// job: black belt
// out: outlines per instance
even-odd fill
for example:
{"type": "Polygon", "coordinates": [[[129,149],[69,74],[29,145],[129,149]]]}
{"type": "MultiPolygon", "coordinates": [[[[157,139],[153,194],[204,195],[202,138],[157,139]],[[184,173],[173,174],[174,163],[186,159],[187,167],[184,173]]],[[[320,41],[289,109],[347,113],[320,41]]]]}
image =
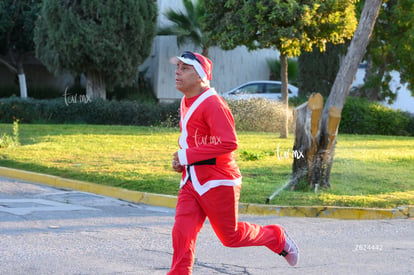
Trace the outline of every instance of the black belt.
{"type": "Polygon", "coordinates": [[[189,165],[189,166],[194,165],[216,165],[216,158],[211,158],[213,159],[202,160],[204,161],[199,161],[189,165]]]}
{"type": "Polygon", "coordinates": [[[192,182],[191,180],[191,176],[189,167],[194,165],[198,166],[196,165],[216,165],[216,158],[211,158],[213,159],[209,159],[201,161],[196,162],[191,164],[187,166],[187,171],[188,179],[191,183],[192,182]]]}

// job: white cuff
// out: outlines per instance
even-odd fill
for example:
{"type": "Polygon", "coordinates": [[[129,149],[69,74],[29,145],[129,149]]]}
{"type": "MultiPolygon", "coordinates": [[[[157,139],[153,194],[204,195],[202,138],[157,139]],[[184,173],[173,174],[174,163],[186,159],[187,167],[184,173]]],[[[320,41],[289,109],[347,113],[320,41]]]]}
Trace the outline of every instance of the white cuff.
{"type": "Polygon", "coordinates": [[[188,165],[188,162],[186,154],[186,149],[182,149],[178,151],[178,158],[181,165],[188,165]]]}

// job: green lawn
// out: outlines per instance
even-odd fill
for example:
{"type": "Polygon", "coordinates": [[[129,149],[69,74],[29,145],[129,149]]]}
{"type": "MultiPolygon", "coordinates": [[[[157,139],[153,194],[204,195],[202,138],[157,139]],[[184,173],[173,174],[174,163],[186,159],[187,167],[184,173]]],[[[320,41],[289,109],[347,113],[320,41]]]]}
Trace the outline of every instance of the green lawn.
{"type": "MultiPolygon", "coordinates": [[[[20,129],[20,146],[0,148],[0,165],[97,183],[111,185],[141,191],[177,195],[180,175],[170,170],[171,155],[177,150],[178,129],[149,127],[79,125],[43,125],[21,124],[20,129]]],[[[331,180],[331,189],[317,193],[284,191],[272,200],[270,204],[285,205],[326,205],[376,207],[390,208],[400,205],[414,205],[414,138],[409,137],[344,135],[339,134],[331,180]]],[[[284,156],[292,149],[293,136],[287,139],[278,139],[278,134],[272,133],[239,132],[239,148],[237,152],[237,160],[243,175],[241,202],[264,203],[267,197],[288,181],[291,172],[292,158],[284,156]]],[[[12,134],[12,125],[0,124],[0,137],[5,133],[12,134]]]]}

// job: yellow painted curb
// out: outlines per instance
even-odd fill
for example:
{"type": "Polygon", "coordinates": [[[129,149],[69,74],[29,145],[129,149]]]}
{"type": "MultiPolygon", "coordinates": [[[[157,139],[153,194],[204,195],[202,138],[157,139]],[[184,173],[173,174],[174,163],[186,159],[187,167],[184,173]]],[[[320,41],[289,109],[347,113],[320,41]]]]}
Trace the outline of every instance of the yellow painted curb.
{"type": "Polygon", "coordinates": [[[239,209],[239,213],[248,214],[281,216],[304,217],[332,218],[337,219],[366,219],[364,220],[373,219],[400,219],[413,217],[414,211],[413,206],[402,206],[395,209],[360,208],[324,206],[279,206],[271,205],[249,204],[240,204],[239,209]]]}
{"type": "MultiPolygon", "coordinates": [[[[391,219],[414,218],[414,206],[403,206],[393,209],[359,208],[342,207],[320,206],[282,206],[240,203],[239,214],[266,215],[300,217],[313,217],[343,219],[391,219]]],[[[156,194],[134,191],[125,189],[81,181],[68,179],[50,175],[26,171],[10,168],[0,167],[0,175],[5,177],[19,179],[36,183],[44,184],[56,187],[77,190],[116,198],[132,202],[164,207],[175,208],[177,203],[177,197],[168,195],[156,194]]]]}
{"type": "Polygon", "coordinates": [[[414,206],[413,205],[409,205],[411,206],[408,206],[408,212],[409,218],[414,218],[414,206]]]}
{"type": "Polygon", "coordinates": [[[31,172],[9,168],[0,167],[0,175],[11,178],[19,179],[61,188],[65,188],[98,194],[112,197],[136,203],[141,203],[160,206],[164,207],[175,208],[177,199],[175,196],[148,193],[129,190],[120,188],[75,180],[73,180],[39,173],[31,172]]]}

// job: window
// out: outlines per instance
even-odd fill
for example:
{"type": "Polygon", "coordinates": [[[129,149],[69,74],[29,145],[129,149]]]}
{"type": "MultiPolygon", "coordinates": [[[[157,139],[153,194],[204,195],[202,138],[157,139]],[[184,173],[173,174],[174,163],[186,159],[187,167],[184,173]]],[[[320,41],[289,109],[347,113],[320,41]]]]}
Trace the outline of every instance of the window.
{"type": "Polygon", "coordinates": [[[249,94],[264,93],[264,85],[262,84],[251,84],[242,87],[235,92],[235,94],[249,94]]]}
{"type": "MultiPolygon", "coordinates": [[[[277,94],[281,95],[281,84],[266,84],[266,93],[269,94],[277,94]]],[[[288,93],[290,94],[293,92],[289,89],[288,88],[288,93]]]]}
{"type": "Polygon", "coordinates": [[[266,93],[277,94],[281,94],[281,85],[277,84],[267,84],[266,87],[266,93]]]}

